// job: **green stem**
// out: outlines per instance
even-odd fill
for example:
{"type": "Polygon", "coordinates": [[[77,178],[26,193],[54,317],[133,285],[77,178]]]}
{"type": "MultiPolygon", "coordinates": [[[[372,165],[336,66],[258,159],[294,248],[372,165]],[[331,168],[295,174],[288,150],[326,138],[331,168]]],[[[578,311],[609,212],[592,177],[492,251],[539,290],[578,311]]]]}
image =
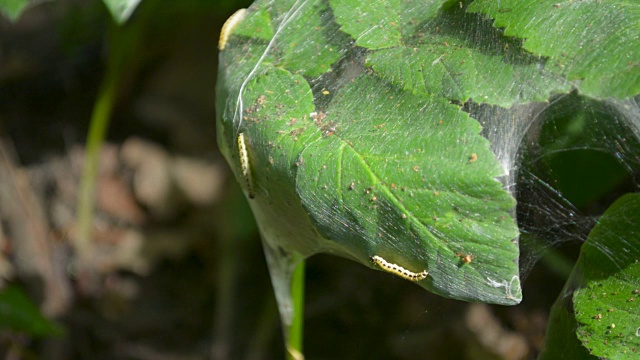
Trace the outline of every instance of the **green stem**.
{"type": "Polygon", "coordinates": [[[287,359],[292,360],[300,360],[304,359],[302,354],[304,317],[304,296],[305,274],[305,261],[301,260],[294,271],[291,282],[291,292],[294,312],[291,326],[289,327],[287,343],[287,359]]]}
{"type": "Polygon", "coordinates": [[[105,139],[108,127],[115,103],[119,86],[124,76],[125,71],[130,72],[135,68],[136,64],[133,58],[138,41],[141,37],[142,27],[145,21],[142,17],[134,23],[123,26],[117,26],[113,25],[109,34],[109,45],[110,49],[106,73],[100,88],[96,102],[91,116],[86,148],[83,172],[80,181],[80,185],[77,203],[77,233],[75,246],[80,267],[84,267],[90,260],[92,252],[92,230],[95,208],[95,196],[98,176],[100,152],[105,139]]]}
{"type": "Polygon", "coordinates": [[[88,257],[91,252],[91,233],[94,215],[94,207],[97,178],[99,166],[99,155],[105,137],[113,107],[117,88],[116,83],[115,76],[108,73],[101,87],[91,118],[86,148],[83,173],[81,179],[78,200],[78,228],[76,250],[81,262],[88,260],[88,257]]]}

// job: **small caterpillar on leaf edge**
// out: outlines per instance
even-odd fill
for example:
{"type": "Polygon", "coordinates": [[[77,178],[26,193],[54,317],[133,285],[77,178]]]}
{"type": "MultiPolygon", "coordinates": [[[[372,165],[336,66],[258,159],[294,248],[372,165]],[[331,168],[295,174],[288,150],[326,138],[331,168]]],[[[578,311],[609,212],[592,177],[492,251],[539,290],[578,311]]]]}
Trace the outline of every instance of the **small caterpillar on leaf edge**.
{"type": "Polygon", "coordinates": [[[420,281],[424,279],[428,276],[428,271],[424,270],[418,273],[415,273],[404,268],[396,264],[391,263],[387,262],[384,258],[376,255],[371,257],[371,261],[378,266],[383,269],[383,270],[403,278],[410,281],[420,281]]]}
{"type": "Polygon", "coordinates": [[[226,46],[234,28],[243,20],[246,13],[246,9],[239,9],[226,20],[221,30],[219,39],[218,46],[219,51],[223,51],[226,46]]]}
{"type": "Polygon", "coordinates": [[[244,136],[244,133],[239,133],[237,139],[239,155],[240,162],[242,173],[242,175],[245,180],[247,188],[249,198],[252,199],[254,198],[253,185],[253,181],[251,173],[249,158],[244,136]]]}

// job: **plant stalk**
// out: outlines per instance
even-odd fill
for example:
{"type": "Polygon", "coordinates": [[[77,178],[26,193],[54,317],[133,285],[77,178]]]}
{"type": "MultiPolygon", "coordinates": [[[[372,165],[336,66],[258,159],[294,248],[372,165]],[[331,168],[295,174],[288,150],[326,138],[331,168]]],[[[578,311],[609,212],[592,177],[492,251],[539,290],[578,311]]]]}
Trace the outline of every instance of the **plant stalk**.
{"type": "Polygon", "coordinates": [[[305,275],[305,261],[301,260],[294,270],[291,282],[291,291],[293,307],[293,315],[292,322],[289,328],[287,342],[287,360],[303,360],[303,338],[304,316],[304,297],[305,275]]]}
{"type": "Polygon", "coordinates": [[[145,18],[141,15],[139,20],[123,26],[112,25],[109,34],[109,54],[106,72],[98,94],[91,116],[87,140],[83,171],[81,176],[77,201],[77,232],[74,244],[78,259],[78,266],[81,270],[91,263],[92,250],[92,232],[95,209],[95,198],[99,169],[99,162],[100,152],[105,139],[111,116],[115,105],[119,87],[125,74],[131,72],[136,68],[137,62],[133,57],[142,34],[145,18]]]}

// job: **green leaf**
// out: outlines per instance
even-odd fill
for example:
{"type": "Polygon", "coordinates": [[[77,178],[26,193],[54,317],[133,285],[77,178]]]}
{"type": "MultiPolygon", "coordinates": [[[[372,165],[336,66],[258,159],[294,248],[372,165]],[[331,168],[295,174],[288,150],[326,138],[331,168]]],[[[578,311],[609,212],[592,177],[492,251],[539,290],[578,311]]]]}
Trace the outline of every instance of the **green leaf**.
{"type": "Polygon", "coordinates": [[[503,172],[490,150],[488,141],[479,135],[480,125],[457,107],[438,97],[420,97],[400,91],[375,78],[361,76],[340,91],[326,110],[326,118],[314,122],[322,132],[322,137],[306,146],[300,157],[303,163],[297,174],[297,188],[303,203],[320,233],[338,243],[352,254],[362,253],[368,257],[378,255],[389,261],[417,271],[427,268],[431,277],[422,285],[437,293],[450,297],[512,304],[519,295],[517,285],[509,289],[494,286],[497,279],[510,281],[517,272],[517,245],[511,241],[517,237],[518,231],[508,212],[516,204],[494,178],[503,172]],[[457,254],[474,254],[474,260],[463,267],[457,254]]]}
{"type": "Polygon", "coordinates": [[[269,41],[273,38],[275,32],[272,26],[272,21],[270,12],[263,8],[261,8],[256,11],[252,11],[247,14],[242,21],[233,31],[233,36],[241,36],[269,41]]]}
{"type": "Polygon", "coordinates": [[[611,359],[637,359],[640,355],[640,278],[640,211],[640,194],[628,194],[615,202],[601,218],[597,225],[592,231],[583,247],[578,263],[584,277],[585,286],[574,293],[574,305],[578,327],[577,331],[578,337],[594,355],[611,359]]]}
{"type": "MultiPolygon", "coordinates": [[[[257,198],[250,202],[262,234],[267,242],[271,242],[274,247],[293,249],[307,256],[314,253],[322,240],[309,222],[309,217],[303,209],[299,197],[295,192],[295,174],[297,158],[306,143],[314,138],[313,127],[309,126],[309,114],[314,111],[313,98],[308,84],[302,76],[292,74],[285,70],[274,68],[269,72],[253,79],[247,86],[243,97],[245,106],[241,125],[246,142],[253,186],[257,198]]],[[[239,165],[239,154],[234,131],[224,131],[224,137],[218,137],[240,184],[246,184],[239,165]]],[[[319,137],[319,130],[315,129],[316,137],[319,137]]]]}
{"type": "Polygon", "coordinates": [[[501,55],[488,55],[470,47],[454,46],[455,40],[451,39],[440,43],[382,50],[371,54],[367,61],[379,75],[391,82],[396,83],[407,90],[424,94],[438,94],[453,100],[465,102],[471,99],[475,102],[501,106],[507,108],[517,104],[521,104],[533,101],[546,101],[552,92],[568,92],[568,86],[562,84],[555,79],[544,75],[537,64],[508,64],[501,55]],[[407,59],[399,63],[397,59],[407,59]]]}
{"type": "Polygon", "coordinates": [[[325,1],[303,1],[299,7],[293,7],[294,0],[276,2],[276,8],[283,18],[283,24],[279,25],[282,29],[276,39],[277,45],[282,53],[282,65],[293,72],[299,72],[310,77],[316,77],[330,70],[332,64],[340,58],[345,47],[345,39],[331,32],[330,23],[331,15],[325,1]]]}
{"type": "Polygon", "coordinates": [[[341,25],[340,30],[352,36],[356,41],[356,45],[371,49],[380,49],[388,47],[400,45],[400,39],[402,35],[400,27],[400,0],[361,1],[349,0],[333,0],[330,2],[336,18],[336,22],[341,25]],[[355,19],[359,19],[359,21],[352,21],[355,19]]]}
{"type": "Polygon", "coordinates": [[[340,30],[350,35],[354,39],[357,46],[373,49],[379,49],[403,45],[403,36],[410,36],[417,25],[422,21],[435,15],[441,5],[442,1],[433,1],[426,3],[422,1],[411,0],[329,0],[334,13],[336,22],[341,25],[340,30]]]}
{"type": "Polygon", "coordinates": [[[406,45],[374,52],[367,58],[367,62],[377,73],[388,81],[395,83],[407,90],[422,94],[438,94],[453,100],[465,102],[471,99],[477,103],[485,103],[508,108],[515,104],[521,104],[534,101],[546,101],[552,93],[568,92],[569,86],[557,78],[546,73],[543,60],[529,56],[520,48],[520,44],[503,36],[492,27],[490,23],[474,15],[465,13],[463,8],[455,6],[440,12],[438,17],[431,17],[419,27],[416,33],[406,38],[406,45]]]}
{"type": "Polygon", "coordinates": [[[39,2],[36,0],[0,0],[0,12],[12,21],[16,21],[25,10],[29,6],[39,2]]]}
{"type": "Polygon", "coordinates": [[[0,291],[0,329],[7,329],[16,332],[23,332],[33,336],[46,336],[61,335],[63,330],[60,326],[47,319],[41,314],[39,310],[24,293],[22,290],[14,286],[8,286],[0,291]]]}
{"type": "Polygon", "coordinates": [[[587,349],[582,346],[581,342],[577,339],[575,331],[576,327],[576,320],[571,311],[572,307],[567,305],[561,295],[552,307],[549,319],[547,331],[545,335],[545,341],[544,346],[537,360],[553,360],[560,359],[583,360],[595,360],[598,358],[588,353],[587,349]]]}
{"type": "Polygon", "coordinates": [[[617,359],[636,359],[640,350],[640,308],[637,303],[640,291],[640,246],[640,194],[627,194],[616,201],[605,213],[594,228],[583,246],[578,262],[571,276],[553,307],[548,326],[544,348],[538,360],[565,358],[590,360],[598,358],[617,359]]]}
{"type": "Polygon", "coordinates": [[[119,24],[124,24],[130,17],[139,4],[141,0],[103,0],[103,1],[111,13],[115,21],[119,24]]]}
{"type": "Polygon", "coordinates": [[[399,26],[400,18],[398,13],[400,0],[388,0],[374,1],[332,0],[330,3],[335,15],[337,21],[341,26],[340,30],[350,35],[356,40],[356,45],[372,49],[377,49],[400,45],[401,41],[401,30],[399,26]],[[359,21],[352,21],[355,19],[359,19],[359,21]]]}
{"type": "Polygon", "coordinates": [[[495,19],[495,26],[505,28],[505,35],[526,39],[523,47],[536,55],[549,57],[549,68],[571,81],[575,81],[575,85],[582,93],[598,98],[627,98],[640,94],[640,47],[637,42],[640,37],[640,3],[636,1],[621,0],[607,1],[567,1],[559,2],[555,0],[476,0],[470,6],[468,11],[484,13],[495,19]]]}
{"type": "MultiPolygon", "coordinates": [[[[244,99],[247,109],[243,118],[243,133],[248,143],[255,199],[251,201],[254,210],[269,218],[270,232],[287,233],[291,235],[278,235],[278,245],[305,254],[328,251],[369,264],[369,258],[377,255],[417,272],[427,268],[431,276],[419,284],[432,291],[453,298],[511,304],[520,301],[517,263],[518,249],[514,241],[519,232],[508,212],[515,206],[514,201],[494,178],[502,171],[490,150],[488,141],[479,135],[480,125],[444,99],[424,98],[395,90],[379,80],[365,76],[357,78],[338,93],[327,110],[314,116],[313,98],[304,78],[279,70],[273,70],[252,80],[246,88],[244,99]],[[469,265],[461,262],[461,254],[473,254],[473,260],[469,265]]],[[[238,171],[238,181],[245,182],[238,171]]]]}
{"type": "MultiPolygon", "coordinates": [[[[518,230],[512,216],[516,202],[496,179],[504,173],[486,139],[480,135],[481,125],[439,92],[407,91],[384,75],[382,70],[370,71],[363,64],[363,51],[344,39],[330,15],[341,16],[335,8],[327,9],[324,1],[290,2],[257,2],[233,32],[226,48],[222,53],[218,84],[218,144],[247,193],[256,195],[249,201],[265,241],[276,252],[294,258],[325,252],[353,259],[373,268],[381,269],[370,262],[373,255],[414,272],[429,271],[429,276],[416,284],[450,298],[513,305],[521,300],[518,266],[518,230]],[[311,27],[320,36],[314,41],[303,41],[295,34],[307,24],[313,24],[314,17],[322,19],[322,28],[311,27]],[[268,18],[273,39],[264,38],[268,18]],[[244,141],[241,150],[238,141],[239,133],[244,141]]],[[[424,20],[438,15],[437,8],[427,11],[399,12],[402,39],[408,39],[423,28],[424,20]]],[[[420,8],[417,2],[403,1],[400,6],[420,8]]],[[[408,59],[390,57],[401,63],[408,59]]]]}
{"type": "Polygon", "coordinates": [[[297,2],[289,0],[275,2],[272,7],[267,3],[263,2],[250,10],[245,18],[236,28],[233,32],[233,36],[240,36],[258,40],[267,40],[256,43],[262,45],[269,45],[269,55],[273,57],[278,66],[283,66],[294,72],[299,72],[307,76],[316,77],[330,70],[331,66],[342,55],[346,39],[332,31],[326,26],[330,22],[331,14],[324,1],[307,1],[297,2]]]}

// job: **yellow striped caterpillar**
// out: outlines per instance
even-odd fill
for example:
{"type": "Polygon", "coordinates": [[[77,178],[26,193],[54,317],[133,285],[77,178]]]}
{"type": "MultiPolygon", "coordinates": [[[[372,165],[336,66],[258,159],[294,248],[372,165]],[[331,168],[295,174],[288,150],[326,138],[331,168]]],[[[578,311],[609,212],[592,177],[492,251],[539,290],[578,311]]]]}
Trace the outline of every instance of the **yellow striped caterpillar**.
{"type": "Polygon", "coordinates": [[[224,50],[232,33],[234,29],[243,19],[246,13],[246,9],[239,9],[226,20],[221,30],[219,39],[218,48],[221,52],[224,50]]]}
{"type": "Polygon", "coordinates": [[[371,257],[371,261],[376,265],[383,269],[383,270],[403,278],[410,281],[420,281],[424,279],[428,276],[428,272],[424,269],[422,272],[416,273],[410,271],[396,264],[391,263],[387,262],[384,258],[376,255],[371,257]]]}
{"type": "Polygon", "coordinates": [[[242,175],[245,180],[247,188],[249,198],[252,199],[254,198],[253,185],[253,181],[251,172],[249,159],[248,152],[244,136],[244,133],[239,133],[237,140],[242,175]]]}

